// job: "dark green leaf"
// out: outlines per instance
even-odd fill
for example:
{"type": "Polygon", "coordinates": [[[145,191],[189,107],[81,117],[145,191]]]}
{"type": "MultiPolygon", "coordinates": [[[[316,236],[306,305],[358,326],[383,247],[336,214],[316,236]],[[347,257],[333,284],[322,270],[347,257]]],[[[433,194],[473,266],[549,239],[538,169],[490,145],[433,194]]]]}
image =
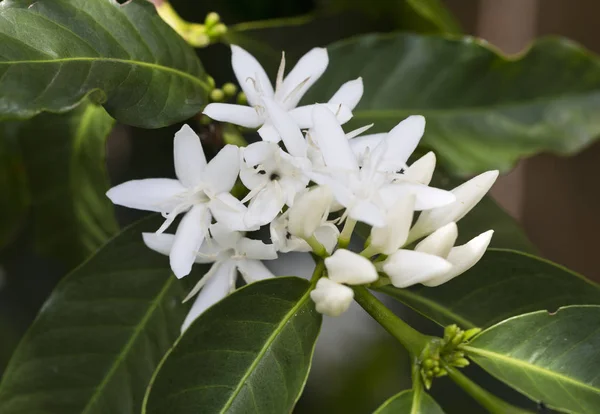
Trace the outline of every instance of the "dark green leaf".
{"type": "Polygon", "coordinates": [[[105,195],[109,184],[105,169],[105,149],[106,139],[115,122],[102,107],[85,103],[73,111],[63,115],[42,114],[30,120],[12,123],[18,128],[18,137],[22,149],[32,202],[35,237],[37,246],[41,252],[61,258],[66,263],[77,264],[96,250],[111,236],[118,231],[112,205],[105,195]]]}
{"type": "Polygon", "coordinates": [[[374,414],[443,414],[444,412],[430,395],[423,391],[417,392],[410,390],[406,390],[392,397],[376,410],[374,414]]]}
{"type": "Polygon", "coordinates": [[[543,402],[546,406],[573,413],[597,413],[600,406],[600,324],[600,306],[571,306],[560,309],[552,315],[545,311],[540,311],[514,317],[499,323],[481,333],[465,349],[473,360],[493,375],[534,400],[543,402]]]}
{"type": "Polygon", "coordinates": [[[310,298],[310,285],[306,280],[295,278],[276,278],[252,284],[237,291],[210,309],[196,320],[163,361],[146,398],[145,413],[237,413],[248,412],[281,414],[290,412],[304,387],[321,322],[321,315],[317,313],[310,298]]]}
{"type": "Polygon", "coordinates": [[[596,97],[600,88],[600,63],[597,57],[569,41],[554,38],[537,41],[526,54],[515,60],[506,59],[484,44],[472,38],[455,39],[396,33],[387,35],[365,35],[329,46],[330,64],[324,75],[304,98],[305,103],[326,102],[343,81],[363,76],[366,92],[355,111],[350,127],[375,122],[374,132],[387,131],[408,115],[421,114],[428,118],[424,143],[434,149],[442,162],[452,173],[469,174],[491,169],[507,170],[520,158],[544,151],[562,154],[573,154],[594,140],[600,132],[600,121],[596,115],[600,108],[600,104],[596,97]]]}
{"type": "Polygon", "coordinates": [[[0,117],[30,117],[42,111],[63,112],[73,108],[87,97],[98,103],[102,103],[110,114],[121,122],[144,127],[159,127],[183,120],[195,114],[206,101],[207,88],[204,71],[194,52],[156,13],[152,4],[145,0],[130,0],[121,5],[115,0],[5,0],[0,3],[0,117]]]}
{"type": "Polygon", "coordinates": [[[379,289],[441,325],[446,325],[455,323],[465,328],[476,327],[487,327],[504,319],[527,312],[543,309],[554,311],[561,306],[579,304],[600,304],[600,289],[596,284],[565,268],[528,254],[506,250],[492,249],[487,251],[480,262],[468,271],[449,282],[434,288],[418,285],[404,290],[388,286],[379,289]]]}
{"type": "Polygon", "coordinates": [[[406,0],[406,2],[421,18],[429,22],[440,31],[444,33],[450,33],[459,34],[461,30],[459,23],[447,7],[443,4],[441,0],[406,0]]]}
{"type": "Polygon", "coordinates": [[[184,295],[182,284],[172,277],[167,258],[150,251],[142,242],[141,231],[155,231],[161,222],[155,216],[131,226],[63,280],[44,306],[15,353],[0,385],[0,413],[5,414],[70,414],[129,414],[139,412],[146,387],[159,361],[177,338],[187,307],[180,303],[184,295]]]}

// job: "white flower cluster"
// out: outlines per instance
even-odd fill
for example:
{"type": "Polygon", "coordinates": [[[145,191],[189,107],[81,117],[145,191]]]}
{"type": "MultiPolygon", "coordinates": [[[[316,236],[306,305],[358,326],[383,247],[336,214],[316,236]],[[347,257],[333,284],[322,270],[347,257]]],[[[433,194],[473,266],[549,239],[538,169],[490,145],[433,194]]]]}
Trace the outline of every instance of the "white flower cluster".
{"type": "Polygon", "coordinates": [[[373,283],[383,273],[394,286],[403,288],[419,283],[429,286],[437,286],[466,271],[481,258],[491,239],[492,231],[484,233],[462,246],[454,247],[457,236],[457,222],[484,196],[497,178],[497,171],[485,172],[451,191],[429,187],[437,159],[430,152],[408,167],[407,162],[424,133],[425,118],[411,115],[386,134],[360,135],[372,125],[347,133],[340,126],[349,120],[363,93],[362,78],[346,82],[327,103],[296,107],[302,97],[324,72],[328,62],[327,50],[316,48],[307,53],[284,78],[285,62],[282,58],[274,89],[263,68],[247,51],[232,45],[232,66],[250,106],[216,103],[209,104],[203,112],[212,119],[257,129],[262,140],[243,148],[227,145],[208,163],[198,136],[186,125],[174,137],[174,162],[177,179],[147,179],[130,181],[110,189],[107,195],[115,204],[162,213],[166,222],[155,232],[142,235],[147,246],[170,257],[171,268],[178,279],[188,275],[194,263],[214,263],[189,296],[197,298],[184,324],[183,330],[203,311],[235,289],[238,270],[247,284],[273,276],[261,261],[277,258],[277,252],[305,251],[325,257],[327,276],[320,279],[311,295],[319,312],[329,315],[339,315],[347,309],[353,297],[352,285],[373,283]],[[359,255],[346,249],[357,221],[373,227],[365,248],[359,255]],[[246,233],[269,225],[271,244],[245,237],[246,233]],[[249,191],[241,201],[230,193],[238,178],[249,191]],[[182,218],[174,235],[163,233],[180,213],[182,218]],[[403,248],[424,237],[412,250],[403,248]],[[415,211],[422,212],[411,227],[415,211]]]}

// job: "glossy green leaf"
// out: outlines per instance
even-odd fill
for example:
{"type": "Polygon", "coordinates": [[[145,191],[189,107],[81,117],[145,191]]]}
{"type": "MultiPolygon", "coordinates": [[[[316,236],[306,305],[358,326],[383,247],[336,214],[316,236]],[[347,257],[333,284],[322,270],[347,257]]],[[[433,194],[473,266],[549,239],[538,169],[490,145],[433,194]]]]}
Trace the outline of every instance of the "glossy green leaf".
{"type": "Polygon", "coordinates": [[[117,0],[5,0],[0,3],[0,117],[30,117],[42,111],[63,112],[73,108],[87,97],[98,103],[102,103],[113,117],[124,123],[151,128],[163,126],[185,119],[197,113],[206,100],[207,88],[204,71],[193,50],[157,15],[152,4],[145,0],[130,0],[121,5],[117,0]]]}
{"type": "Polygon", "coordinates": [[[565,39],[551,38],[537,41],[528,52],[514,60],[503,57],[483,43],[472,38],[448,38],[395,33],[386,35],[364,35],[329,46],[330,64],[324,75],[303,99],[304,103],[327,102],[343,81],[362,76],[365,86],[364,96],[356,109],[350,127],[374,123],[373,132],[387,131],[408,115],[421,114],[428,119],[423,143],[434,149],[439,159],[452,173],[469,174],[491,169],[508,170],[520,158],[542,152],[573,154],[594,140],[600,132],[600,120],[596,115],[600,109],[597,93],[600,87],[600,62],[596,56],[565,39]]]}
{"type": "Polygon", "coordinates": [[[494,376],[536,401],[540,401],[549,407],[572,413],[597,413],[600,406],[600,328],[600,306],[569,306],[552,313],[540,311],[514,317],[497,324],[479,334],[465,349],[473,360],[494,376]]]}
{"type": "Polygon", "coordinates": [[[150,414],[179,413],[244,413],[249,412],[278,414],[291,412],[303,388],[309,371],[314,348],[321,324],[321,315],[317,313],[310,298],[310,285],[305,279],[281,277],[252,284],[237,291],[210,309],[196,320],[164,359],[147,395],[144,412],[150,414]]]}
{"type": "Polygon", "coordinates": [[[28,121],[14,122],[21,147],[31,195],[36,247],[43,253],[62,259],[65,263],[78,264],[96,250],[118,231],[112,204],[104,194],[110,187],[105,167],[105,151],[106,139],[115,122],[101,106],[86,103],[64,115],[42,114],[28,121]]]}
{"type": "Polygon", "coordinates": [[[459,34],[461,30],[459,23],[446,6],[442,2],[441,0],[406,0],[406,2],[421,18],[431,23],[434,27],[438,28],[441,32],[459,34]]]}
{"type": "Polygon", "coordinates": [[[373,413],[376,414],[444,414],[444,412],[430,395],[423,391],[417,392],[410,390],[405,390],[389,399],[373,413]]]}
{"type": "Polygon", "coordinates": [[[600,289],[598,285],[565,268],[528,254],[507,250],[489,249],[478,264],[468,271],[449,282],[434,288],[419,285],[405,289],[386,286],[378,290],[391,296],[441,325],[446,325],[455,323],[464,328],[477,327],[488,327],[507,318],[527,312],[543,309],[554,311],[562,306],[580,304],[600,304],[600,289]]]}
{"type": "MultiPolygon", "coordinates": [[[[50,297],[14,354],[0,385],[0,413],[5,414],[69,414],[129,414],[139,412],[145,390],[158,363],[179,335],[180,327],[187,310],[181,303],[184,293],[183,285],[172,277],[167,258],[149,250],[142,241],[141,231],[155,231],[161,222],[156,216],[129,227],[63,280],[50,297]]],[[[196,271],[202,274],[200,266],[196,271]]]]}

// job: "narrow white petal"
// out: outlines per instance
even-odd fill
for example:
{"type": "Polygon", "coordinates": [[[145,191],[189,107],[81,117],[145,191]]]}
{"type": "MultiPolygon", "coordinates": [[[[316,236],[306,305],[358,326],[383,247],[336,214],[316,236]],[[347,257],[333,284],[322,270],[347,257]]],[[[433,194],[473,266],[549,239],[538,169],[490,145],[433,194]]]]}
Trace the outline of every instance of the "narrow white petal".
{"type": "Polygon", "coordinates": [[[200,248],[205,237],[210,217],[206,206],[201,204],[195,206],[187,212],[181,221],[176,232],[172,248],[170,254],[170,264],[173,272],[177,278],[181,278],[189,274],[196,257],[196,255],[200,248]]]}
{"type": "Polygon", "coordinates": [[[298,107],[289,111],[289,114],[300,128],[303,129],[311,128],[313,125],[312,112],[315,107],[319,105],[327,107],[336,117],[339,123],[343,124],[349,121],[352,117],[352,112],[349,107],[341,104],[314,104],[312,105],[307,105],[298,107]]]}
{"type": "Polygon", "coordinates": [[[350,140],[355,138],[357,137],[364,132],[365,132],[373,127],[375,125],[372,123],[361,127],[360,127],[351,131],[347,133],[346,134],[346,138],[350,140]]]}
{"type": "Polygon", "coordinates": [[[335,282],[325,277],[318,281],[315,289],[310,294],[311,298],[315,303],[317,311],[325,315],[335,317],[340,315],[348,309],[354,297],[354,293],[351,288],[335,282]]]}
{"type": "Polygon", "coordinates": [[[408,196],[400,198],[388,212],[386,218],[386,225],[382,227],[373,227],[371,231],[371,238],[370,247],[378,253],[389,255],[393,253],[403,246],[406,242],[412,221],[414,211],[415,199],[414,195],[408,195],[408,196]]]}
{"type": "Polygon", "coordinates": [[[230,123],[248,128],[256,129],[263,124],[264,120],[256,111],[253,107],[243,105],[220,103],[211,103],[204,109],[203,113],[212,119],[217,121],[230,123]]]}
{"type": "Polygon", "coordinates": [[[351,206],[348,210],[348,214],[351,218],[369,225],[376,227],[382,227],[386,225],[385,215],[385,211],[381,208],[374,204],[368,201],[361,201],[351,206]]]}
{"type": "Polygon", "coordinates": [[[416,240],[451,222],[457,222],[463,217],[480,201],[493,185],[498,176],[498,171],[488,171],[477,176],[459,186],[451,191],[456,196],[456,201],[448,205],[423,212],[411,230],[409,237],[410,242],[416,240]]]}
{"type": "Polygon", "coordinates": [[[115,204],[131,208],[142,210],[158,212],[168,212],[174,209],[176,205],[182,201],[181,198],[187,190],[178,180],[172,179],[144,179],[142,180],[132,180],[111,188],[106,194],[109,199],[115,204]]]}
{"type": "Polygon", "coordinates": [[[218,269],[214,273],[206,282],[195,301],[191,309],[185,319],[181,328],[182,333],[203,313],[210,307],[224,298],[229,294],[232,286],[235,282],[235,266],[233,262],[227,261],[220,265],[218,269]]]}
{"type": "Polygon", "coordinates": [[[313,48],[299,60],[295,66],[284,79],[281,89],[276,92],[276,98],[283,104],[286,109],[291,109],[296,107],[298,103],[309,88],[318,80],[325,70],[328,64],[328,57],[327,50],[323,48],[313,48]],[[302,87],[298,88],[302,83],[302,87]]]}
{"type": "Polygon", "coordinates": [[[221,193],[210,201],[209,204],[210,211],[217,222],[222,223],[232,230],[239,231],[249,231],[259,229],[255,226],[248,226],[245,222],[245,217],[248,211],[247,207],[232,195],[229,193],[221,193]]]}
{"type": "Polygon", "coordinates": [[[425,126],[425,118],[422,116],[411,116],[401,122],[389,132],[386,141],[388,144],[388,152],[385,160],[392,164],[400,166],[406,165],[407,160],[416,148],[424,132],[425,126]]]}
{"type": "Polygon", "coordinates": [[[328,276],[333,282],[356,285],[372,283],[378,279],[378,275],[374,265],[370,260],[360,255],[345,249],[337,249],[333,255],[325,259],[325,265],[327,269],[328,276]]]}
{"type": "Polygon", "coordinates": [[[447,258],[456,241],[458,234],[458,229],[456,223],[452,222],[440,228],[424,239],[416,246],[414,250],[438,256],[443,258],[447,258]]]}
{"type": "Polygon", "coordinates": [[[161,233],[162,234],[154,233],[142,233],[143,240],[146,246],[155,251],[164,255],[168,256],[170,252],[174,242],[174,235],[161,233]]]}
{"type": "Polygon", "coordinates": [[[358,171],[358,165],[357,160],[350,146],[349,142],[346,138],[344,132],[334,114],[326,107],[318,104],[314,109],[312,115],[314,128],[311,135],[322,152],[325,163],[329,168],[354,171],[358,171]]]}
{"type": "Polygon", "coordinates": [[[224,192],[229,192],[235,184],[240,171],[240,152],[239,147],[232,145],[225,145],[208,164],[203,174],[203,181],[208,185],[208,189],[214,194],[218,194],[224,192]]]}
{"type": "Polygon", "coordinates": [[[285,203],[285,201],[278,187],[274,184],[270,184],[258,193],[256,197],[251,200],[244,221],[248,227],[261,226],[269,223],[279,214],[285,203]]]}
{"type": "Polygon", "coordinates": [[[431,181],[435,168],[436,162],[436,157],[433,152],[429,152],[423,156],[413,163],[409,168],[404,171],[403,177],[404,179],[425,185],[429,185],[431,181]]]}
{"type": "Polygon", "coordinates": [[[399,288],[405,288],[443,275],[449,272],[452,268],[452,264],[446,260],[437,256],[425,253],[402,249],[391,255],[383,262],[382,267],[383,271],[389,276],[393,285],[399,288]]]}
{"type": "Polygon", "coordinates": [[[364,91],[362,78],[361,77],[344,83],[332,97],[329,101],[329,103],[336,104],[342,104],[346,106],[351,110],[355,108],[359,102],[362,96],[364,91]]]}
{"type": "Polygon", "coordinates": [[[490,242],[493,235],[494,230],[490,230],[479,235],[464,245],[452,248],[447,258],[447,259],[453,266],[449,272],[441,276],[430,279],[423,283],[424,285],[432,287],[440,285],[465,272],[475,265],[483,256],[490,242]]]}
{"type": "Polygon", "coordinates": [[[262,140],[266,142],[277,143],[281,141],[281,138],[276,128],[268,121],[263,124],[261,128],[258,129],[258,133],[262,140]]]}
{"type": "Polygon", "coordinates": [[[272,278],[275,276],[269,270],[261,261],[257,260],[238,260],[238,270],[242,275],[245,281],[249,284],[257,281],[272,278]]]}
{"type": "Polygon", "coordinates": [[[416,197],[415,208],[416,211],[428,210],[434,208],[445,206],[455,202],[456,198],[452,192],[416,183],[406,182],[402,181],[394,184],[384,186],[379,193],[383,198],[386,205],[391,205],[401,198],[411,194],[416,197]]]}
{"type": "Polygon", "coordinates": [[[255,240],[247,238],[243,238],[238,241],[236,248],[236,251],[241,255],[249,259],[262,260],[272,260],[277,258],[277,253],[275,248],[273,244],[266,244],[259,240],[255,240]]]}
{"type": "Polygon", "coordinates": [[[206,160],[200,139],[196,133],[186,124],[175,134],[174,141],[174,162],[176,174],[181,183],[188,188],[193,188],[201,182],[202,176],[202,172],[206,165],[206,160]]]}
{"type": "Polygon", "coordinates": [[[309,238],[314,234],[316,230],[321,224],[329,211],[329,208],[333,200],[333,196],[332,192],[328,186],[318,186],[298,196],[292,207],[289,210],[289,231],[291,234],[304,239],[309,238]]]}
{"type": "Polygon", "coordinates": [[[281,107],[280,104],[269,98],[264,98],[263,102],[268,114],[270,121],[279,134],[286,147],[288,153],[297,157],[306,157],[307,149],[307,144],[300,129],[288,112],[281,107]]]}
{"type": "Polygon", "coordinates": [[[268,77],[260,63],[249,53],[240,47],[233,45],[231,46],[232,54],[232,66],[236,77],[249,102],[252,107],[260,103],[260,95],[259,90],[267,96],[273,96],[274,93],[272,85],[268,77]]]}

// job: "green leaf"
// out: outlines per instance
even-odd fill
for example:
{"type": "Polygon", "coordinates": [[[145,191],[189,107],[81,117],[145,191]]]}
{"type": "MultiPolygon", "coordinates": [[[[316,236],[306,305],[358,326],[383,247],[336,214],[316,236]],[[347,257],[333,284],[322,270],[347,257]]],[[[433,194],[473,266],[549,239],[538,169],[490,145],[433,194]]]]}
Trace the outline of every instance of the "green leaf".
{"type": "Polygon", "coordinates": [[[565,268],[528,254],[507,250],[489,249],[478,264],[468,271],[449,282],[435,288],[431,288],[420,285],[405,289],[388,286],[377,289],[389,295],[443,326],[454,323],[464,328],[477,327],[484,328],[510,317],[527,312],[543,309],[554,311],[561,306],[579,304],[600,304],[600,288],[596,284],[565,268]]]}
{"type": "Polygon", "coordinates": [[[600,86],[600,62],[596,56],[565,39],[551,38],[537,41],[526,54],[514,60],[503,57],[483,43],[472,38],[449,38],[395,33],[387,35],[376,34],[361,36],[329,46],[330,64],[324,75],[303,99],[304,103],[327,102],[343,81],[363,76],[365,93],[348,128],[374,123],[373,132],[387,131],[409,115],[422,114],[428,119],[423,143],[435,150],[440,160],[452,173],[469,174],[491,169],[508,170],[520,158],[542,152],[550,152],[567,155],[577,152],[596,138],[600,132],[600,120],[596,115],[600,109],[600,102],[596,99],[600,86]]]}
{"type": "Polygon", "coordinates": [[[105,195],[110,186],[105,168],[105,151],[106,139],[115,122],[101,106],[85,103],[73,111],[62,115],[42,114],[28,121],[14,122],[24,159],[24,166],[29,183],[29,190],[31,194],[36,245],[42,253],[61,258],[66,263],[77,264],[94,252],[118,231],[112,204],[105,195]]]}
{"type": "Polygon", "coordinates": [[[187,309],[181,302],[184,295],[182,284],[172,277],[167,258],[148,249],[142,241],[141,231],[155,231],[162,221],[154,216],[130,227],[103,247],[100,251],[63,280],[50,297],[14,354],[0,385],[0,413],[5,414],[30,414],[34,413],[55,414],[75,413],[88,414],[126,414],[139,412],[146,387],[158,363],[179,335],[180,327],[187,309]]]}
{"type": "Polygon", "coordinates": [[[406,0],[406,2],[421,18],[427,21],[442,32],[450,34],[457,34],[461,33],[461,29],[459,23],[446,6],[439,0],[406,0]]]}
{"type": "Polygon", "coordinates": [[[405,390],[389,399],[373,413],[376,414],[444,414],[444,412],[430,395],[423,391],[417,392],[410,390],[405,390]]]}
{"type": "Polygon", "coordinates": [[[102,103],[112,116],[123,123],[150,128],[165,126],[194,116],[205,102],[208,88],[203,69],[194,52],[156,13],[152,4],[145,0],[131,0],[121,5],[115,0],[4,0],[0,4],[0,117],[30,117],[42,111],[65,112],[75,107],[87,97],[97,103],[102,103]]]}
{"type": "Polygon", "coordinates": [[[546,406],[573,413],[597,413],[600,406],[600,352],[600,306],[568,306],[560,309],[552,315],[545,311],[540,311],[514,317],[499,323],[479,334],[465,349],[473,360],[491,374],[534,400],[543,402],[546,406]]]}
{"type": "Polygon", "coordinates": [[[252,411],[263,414],[272,413],[277,414],[291,412],[304,386],[310,367],[312,355],[321,324],[321,315],[317,313],[309,295],[311,287],[305,279],[281,277],[251,284],[237,291],[210,309],[194,322],[164,359],[147,394],[144,412],[162,414],[167,412],[178,413],[218,412],[239,413],[252,411]]]}

